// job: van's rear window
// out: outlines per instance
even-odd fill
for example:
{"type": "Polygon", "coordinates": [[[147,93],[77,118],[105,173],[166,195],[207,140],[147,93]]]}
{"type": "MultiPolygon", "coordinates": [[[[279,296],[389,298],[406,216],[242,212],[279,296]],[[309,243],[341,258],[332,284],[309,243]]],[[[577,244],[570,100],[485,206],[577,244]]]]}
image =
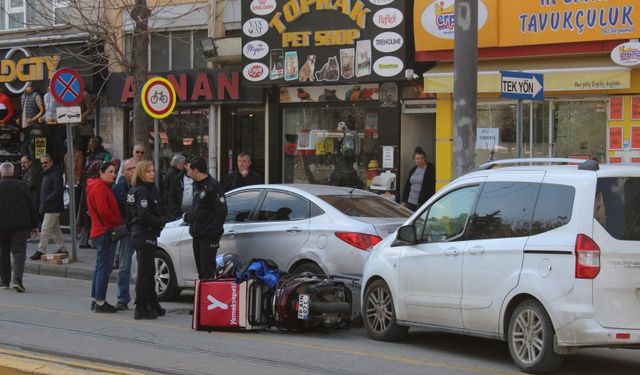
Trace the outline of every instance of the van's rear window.
{"type": "Polygon", "coordinates": [[[640,177],[615,177],[613,178],[602,178],[598,179],[595,203],[594,216],[597,221],[603,226],[612,237],[621,240],[640,241],[640,177]]]}

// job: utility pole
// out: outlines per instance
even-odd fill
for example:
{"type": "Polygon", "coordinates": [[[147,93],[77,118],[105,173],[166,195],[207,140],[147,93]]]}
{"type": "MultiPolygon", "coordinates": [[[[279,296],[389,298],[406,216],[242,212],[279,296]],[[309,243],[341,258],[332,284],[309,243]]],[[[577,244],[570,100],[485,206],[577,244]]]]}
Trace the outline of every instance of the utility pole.
{"type": "Polygon", "coordinates": [[[475,147],[477,123],[477,66],[478,0],[455,0],[454,69],[454,82],[453,105],[454,110],[453,171],[454,177],[458,177],[475,168],[475,160],[476,152],[475,147]]]}

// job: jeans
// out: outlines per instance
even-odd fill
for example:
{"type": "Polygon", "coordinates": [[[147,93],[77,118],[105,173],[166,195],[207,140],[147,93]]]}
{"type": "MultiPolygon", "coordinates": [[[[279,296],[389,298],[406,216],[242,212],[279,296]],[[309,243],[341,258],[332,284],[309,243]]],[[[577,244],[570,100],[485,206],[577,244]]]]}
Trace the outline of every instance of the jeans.
{"type": "Polygon", "coordinates": [[[111,273],[115,255],[115,247],[116,243],[110,241],[106,233],[93,239],[93,241],[97,248],[97,256],[92,285],[91,296],[93,298],[97,301],[105,301],[110,273],[111,273]]]}
{"type": "Polygon", "coordinates": [[[42,253],[46,253],[48,242],[50,237],[53,236],[58,246],[58,250],[64,250],[65,248],[64,238],[60,228],[59,219],[60,221],[60,213],[45,213],[44,218],[42,224],[42,228],[40,236],[40,241],[38,245],[38,251],[42,253]]]}
{"type": "Polygon", "coordinates": [[[30,231],[26,230],[22,230],[8,233],[4,232],[0,233],[0,284],[8,286],[10,284],[11,276],[11,254],[13,254],[14,262],[13,282],[22,282],[26,257],[26,242],[30,235],[30,231]]]}
{"type": "Polygon", "coordinates": [[[136,292],[136,306],[144,306],[152,302],[157,301],[157,295],[155,291],[155,282],[154,278],[155,274],[155,268],[154,259],[157,246],[156,241],[137,237],[132,239],[136,252],[138,263],[138,271],[135,290],[136,292]]]}
{"type": "Polygon", "coordinates": [[[199,276],[199,279],[204,280],[213,278],[216,268],[216,256],[219,245],[218,243],[218,239],[211,236],[193,237],[193,248],[194,258],[199,276]]]}
{"type": "Polygon", "coordinates": [[[117,301],[128,304],[131,300],[130,291],[130,284],[131,272],[132,258],[134,251],[133,243],[131,237],[128,236],[120,240],[119,240],[116,247],[119,260],[119,265],[117,282],[118,286],[117,301]]]}

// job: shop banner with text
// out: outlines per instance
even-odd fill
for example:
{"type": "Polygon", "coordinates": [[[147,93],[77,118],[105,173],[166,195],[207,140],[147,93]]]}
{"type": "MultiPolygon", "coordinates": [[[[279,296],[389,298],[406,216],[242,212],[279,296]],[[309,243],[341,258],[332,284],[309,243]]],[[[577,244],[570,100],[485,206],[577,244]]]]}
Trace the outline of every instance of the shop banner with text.
{"type": "MultiPolygon", "coordinates": [[[[591,1],[563,0],[517,0],[517,7],[514,0],[479,0],[478,21],[479,32],[478,37],[479,48],[490,47],[506,47],[624,39],[640,38],[640,3],[636,1],[622,0],[591,1]]],[[[455,26],[455,17],[454,0],[416,0],[414,11],[414,29],[417,51],[453,50],[453,33],[455,26]]]]}
{"type": "Polygon", "coordinates": [[[375,82],[404,78],[406,46],[405,30],[407,21],[405,0],[343,0],[339,1],[319,0],[242,0],[242,49],[243,79],[252,85],[298,85],[302,82],[309,84],[317,83],[328,84],[375,82]]]}

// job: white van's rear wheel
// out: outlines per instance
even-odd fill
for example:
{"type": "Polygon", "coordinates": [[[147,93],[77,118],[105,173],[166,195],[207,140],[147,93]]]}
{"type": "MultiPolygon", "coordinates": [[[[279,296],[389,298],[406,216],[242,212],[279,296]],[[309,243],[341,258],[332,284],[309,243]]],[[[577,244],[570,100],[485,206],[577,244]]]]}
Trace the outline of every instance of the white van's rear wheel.
{"type": "Polygon", "coordinates": [[[549,317],[542,305],[538,302],[533,300],[526,300],[519,304],[511,316],[508,328],[508,335],[507,339],[510,352],[513,362],[523,371],[529,373],[544,373],[553,371],[559,368],[563,361],[564,357],[555,353],[553,346],[555,332],[553,326],[549,317]]]}

